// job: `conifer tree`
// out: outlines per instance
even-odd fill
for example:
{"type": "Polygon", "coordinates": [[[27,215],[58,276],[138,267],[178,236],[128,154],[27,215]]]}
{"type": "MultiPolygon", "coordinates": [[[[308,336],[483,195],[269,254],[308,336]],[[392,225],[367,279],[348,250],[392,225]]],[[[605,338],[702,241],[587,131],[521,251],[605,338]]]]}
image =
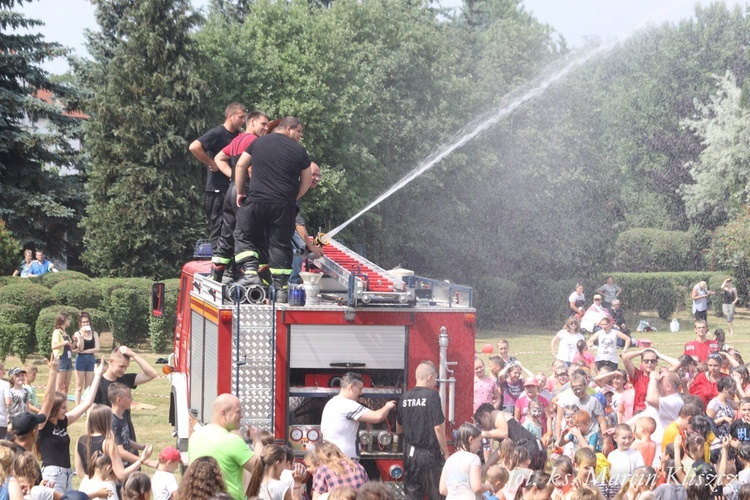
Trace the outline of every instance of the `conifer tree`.
{"type": "Polygon", "coordinates": [[[65,55],[67,51],[59,44],[46,41],[41,33],[25,33],[41,26],[42,22],[25,18],[22,14],[13,10],[22,4],[24,0],[0,0],[0,216],[18,241],[26,245],[44,247],[47,255],[62,256],[69,252],[68,241],[78,222],[84,195],[80,176],[59,174],[64,169],[70,174],[80,155],[71,141],[80,120],[63,113],[63,106],[44,101],[38,97],[40,92],[49,91],[62,102],[73,97],[73,89],[69,86],[51,82],[48,73],[38,65],[48,59],[65,55]]]}
{"type": "Polygon", "coordinates": [[[198,60],[189,35],[199,18],[191,9],[189,0],[94,0],[100,31],[88,34],[88,47],[94,61],[81,63],[77,70],[88,93],[87,111],[92,117],[86,124],[86,144],[90,158],[88,188],[91,198],[83,223],[86,230],[84,260],[89,268],[103,275],[118,276],[144,275],[162,277],[176,272],[205,225],[200,216],[200,201],[203,189],[202,170],[188,162],[187,139],[194,135],[196,108],[206,90],[206,84],[193,74],[198,60]]]}

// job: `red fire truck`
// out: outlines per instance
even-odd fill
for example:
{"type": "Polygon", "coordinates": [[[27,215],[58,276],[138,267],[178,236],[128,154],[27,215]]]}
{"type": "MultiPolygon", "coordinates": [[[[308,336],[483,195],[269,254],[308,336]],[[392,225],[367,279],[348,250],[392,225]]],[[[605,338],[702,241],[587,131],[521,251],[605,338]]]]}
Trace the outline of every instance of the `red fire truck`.
{"type": "MultiPolygon", "coordinates": [[[[439,369],[439,390],[443,402],[449,442],[455,428],[472,417],[475,318],[471,288],[419,277],[408,272],[386,271],[332,239],[324,246],[325,257],[306,262],[307,271],[320,280],[316,287],[308,287],[306,305],[277,304],[262,301],[250,291],[232,296],[226,286],[209,279],[210,263],[206,260],[187,262],[181,272],[173,352],[169,357],[171,384],[170,423],[174,425],[178,449],[185,452],[193,425],[211,422],[213,400],[221,393],[234,393],[243,403],[243,424],[268,429],[279,443],[289,444],[300,458],[320,437],[320,419],[325,402],[338,392],[339,379],[346,371],[357,371],[366,379],[361,402],[375,410],[415,385],[414,369],[422,360],[432,360],[439,369]]],[[[386,422],[373,426],[363,424],[359,432],[362,463],[372,478],[394,481],[402,477],[402,456],[394,423],[395,411],[386,422]]],[[[164,285],[156,282],[153,295],[155,314],[163,310],[164,285]]]]}

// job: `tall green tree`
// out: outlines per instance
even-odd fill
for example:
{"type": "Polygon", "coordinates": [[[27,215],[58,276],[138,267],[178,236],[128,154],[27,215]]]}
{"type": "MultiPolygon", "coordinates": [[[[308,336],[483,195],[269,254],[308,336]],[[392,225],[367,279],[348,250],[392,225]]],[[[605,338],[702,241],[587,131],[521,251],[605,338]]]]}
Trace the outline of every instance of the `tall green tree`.
{"type": "Polygon", "coordinates": [[[24,0],[0,0],[0,217],[6,221],[7,227],[21,243],[44,247],[51,256],[63,256],[68,252],[67,239],[70,232],[77,224],[83,200],[80,178],[74,175],[60,175],[61,170],[75,168],[79,159],[79,153],[73,143],[78,119],[64,114],[64,107],[44,101],[37,96],[40,91],[49,91],[63,102],[75,96],[71,86],[54,83],[40,65],[43,61],[68,53],[60,44],[47,42],[41,33],[25,33],[41,27],[42,23],[25,17],[12,9],[23,4],[24,0]]]}
{"type": "Polygon", "coordinates": [[[717,77],[717,92],[705,103],[697,102],[698,115],[684,120],[684,125],[696,134],[704,147],[697,159],[689,163],[690,173],[693,183],[684,185],[682,191],[688,216],[699,221],[703,226],[712,228],[725,222],[728,218],[747,211],[747,205],[750,201],[750,121],[750,114],[745,106],[742,89],[738,86],[732,73],[727,71],[723,77],[717,77]]]}
{"type": "Polygon", "coordinates": [[[205,83],[195,75],[195,67],[201,63],[189,35],[199,20],[188,0],[94,0],[100,31],[88,34],[88,47],[94,61],[80,63],[77,71],[88,94],[86,111],[92,116],[85,126],[87,148],[90,156],[88,187],[91,198],[83,222],[86,231],[84,259],[89,268],[100,274],[115,276],[143,275],[161,277],[176,273],[204,226],[200,213],[202,186],[201,171],[188,163],[187,139],[198,125],[192,117],[207,89],[205,83]]]}

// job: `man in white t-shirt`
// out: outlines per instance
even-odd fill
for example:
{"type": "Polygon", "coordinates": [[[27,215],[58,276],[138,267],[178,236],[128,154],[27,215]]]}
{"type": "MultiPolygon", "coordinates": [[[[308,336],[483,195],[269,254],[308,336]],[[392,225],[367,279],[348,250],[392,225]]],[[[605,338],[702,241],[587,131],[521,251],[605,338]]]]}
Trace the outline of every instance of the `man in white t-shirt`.
{"type": "Polygon", "coordinates": [[[679,374],[665,368],[656,373],[655,371],[651,371],[646,398],[646,403],[654,408],[658,411],[658,425],[657,429],[661,431],[657,433],[656,437],[652,436],[654,441],[660,444],[663,431],[672,422],[677,420],[680,411],[685,404],[679,393],[680,383],[679,374]]]}
{"type": "Polygon", "coordinates": [[[383,407],[376,411],[371,410],[357,402],[361,394],[364,386],[364,379],[358,374],[348,372],[342,377],[340,392],[327,403],[323,411],[321,421],[321,430],[323,439],[337,445],[344,454],[351,458],[359,458],[358,441],[357,436],[360,422],[369,423],[379,423],[386,419],[389,413],[396,405],[396,401],[388,401],[383,407]]]}

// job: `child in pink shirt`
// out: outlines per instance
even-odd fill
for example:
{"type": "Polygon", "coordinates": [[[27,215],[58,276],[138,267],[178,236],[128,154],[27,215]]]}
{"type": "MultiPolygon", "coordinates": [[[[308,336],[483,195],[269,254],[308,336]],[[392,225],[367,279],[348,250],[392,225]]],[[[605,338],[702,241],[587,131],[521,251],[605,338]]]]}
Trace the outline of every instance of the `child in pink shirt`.
{"type": "Polygon", "coordinates": [[[576,345],[578,352],[573,359],[573,363],[581,362],[590,369],[595,363],[595,357],[588,350],[587,344],[585,340],[579,340],[576,345]]]}

